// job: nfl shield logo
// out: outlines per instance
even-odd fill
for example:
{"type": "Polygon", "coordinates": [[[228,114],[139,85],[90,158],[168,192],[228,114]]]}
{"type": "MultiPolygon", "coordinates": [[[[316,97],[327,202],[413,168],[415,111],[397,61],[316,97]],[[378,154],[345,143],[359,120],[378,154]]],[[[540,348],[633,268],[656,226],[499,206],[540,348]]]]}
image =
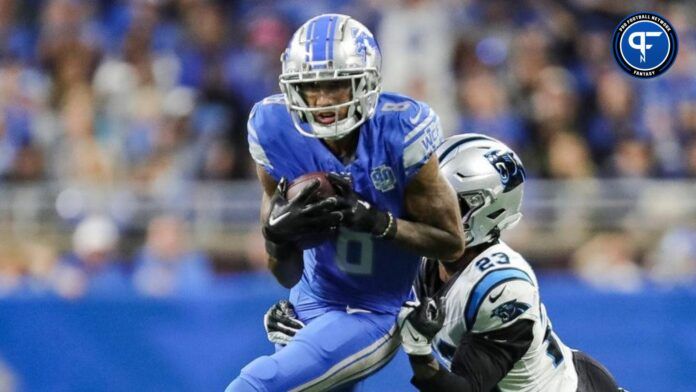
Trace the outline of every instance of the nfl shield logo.
{"type": "Polygon", "coordinates": [[[395,185],[396,181],[395,176],[392,170],[389,166],[384,165],[380,165],[372,170],[370,176],[373,183],[376,189],[382,192],[386,192],[393,189],[395,185]]]}

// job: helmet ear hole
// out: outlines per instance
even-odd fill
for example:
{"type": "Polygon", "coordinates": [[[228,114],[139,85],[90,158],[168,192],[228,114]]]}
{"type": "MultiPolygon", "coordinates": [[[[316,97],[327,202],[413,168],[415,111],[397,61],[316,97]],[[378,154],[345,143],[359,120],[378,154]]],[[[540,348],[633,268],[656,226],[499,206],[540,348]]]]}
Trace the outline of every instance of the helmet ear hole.
{"type": "Polygon", "coordinates": [[[495,219],[505,212],[505,208],[494,211],[486,216],[490,219],[495,219]]]}

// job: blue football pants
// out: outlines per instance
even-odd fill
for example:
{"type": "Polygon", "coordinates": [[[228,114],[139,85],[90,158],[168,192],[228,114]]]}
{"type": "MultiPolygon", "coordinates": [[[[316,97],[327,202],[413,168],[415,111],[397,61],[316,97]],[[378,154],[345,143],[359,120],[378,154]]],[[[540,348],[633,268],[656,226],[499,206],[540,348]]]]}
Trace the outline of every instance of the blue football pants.
{"type": "Polygon", "coordinates": [[[310,311],[303,311],[302,307],[295,307],[299,317],[307,326],[299,331],[291,342],[272,355],[259,357],[243,368],[240,375],[227,387],[226,392],[268,391],[315,391],[336,390],[339,386],[349,390],[356,382],[381,368],[392,359],[400,344],[399,336],[396,330],[396,316],[389,314],[378,314],[361,311],[348,311],[334,306],[323,309],[319,312],[316,306],[310,311]]]}

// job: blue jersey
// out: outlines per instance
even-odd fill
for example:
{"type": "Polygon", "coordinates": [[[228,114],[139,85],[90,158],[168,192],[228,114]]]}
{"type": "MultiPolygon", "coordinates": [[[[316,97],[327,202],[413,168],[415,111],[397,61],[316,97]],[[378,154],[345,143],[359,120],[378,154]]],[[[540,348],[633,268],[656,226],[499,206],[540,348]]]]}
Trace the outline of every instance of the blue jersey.
{"type": "MultiPolygon", "coordinates": [[[[351,163],[344,164],[318,139],[303,136],[295,129],[282,95],[271,96],[256,104],[252,110],[248,124],[248,138],[251,155],[275,180],[285,177],[289,181],[310,172],[334,172],[351,175],[354,191],[382,211],[389,211],[396,217],[404,217],[404,196],[406,187],[410,180],[426,162],[443,139],[438,117],[427,105],[404,96],[390,93],[381,93],[375,114],[359,128],[359,137],[355,158],[351,163]]],[[[308,297],[327,303],[386,313],[396,313],[408,295],[421,256],[400,247],[392,241],[377,239],[368,234],[341,229],[336,239],[327,241],[316,247],[304,251],[304,272],[301,280],[292,290],[291,297],[308,297]]]]}

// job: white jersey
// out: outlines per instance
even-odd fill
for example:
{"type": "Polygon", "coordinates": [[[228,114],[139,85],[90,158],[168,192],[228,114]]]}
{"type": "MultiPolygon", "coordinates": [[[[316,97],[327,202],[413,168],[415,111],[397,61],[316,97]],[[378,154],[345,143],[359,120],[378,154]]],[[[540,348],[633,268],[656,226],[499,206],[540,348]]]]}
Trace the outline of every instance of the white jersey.
{"type": "Polygon", "coordinates": [[[531,267],[522,256],[501,242],[488,248],[474,259],[455,279],[444,286],[446,315],[443,327],[433,340],[433,347],[443,363],[451,370],[453,354],[465,333],[486,333],[508,327],[520,320],[533,320],[533,340],[529,349],[497,385],[499,391],[576,392],[578,379],[573,363],[571,350],[554,334],[543,304],[540,299],[537,279],[531,267]]]}

